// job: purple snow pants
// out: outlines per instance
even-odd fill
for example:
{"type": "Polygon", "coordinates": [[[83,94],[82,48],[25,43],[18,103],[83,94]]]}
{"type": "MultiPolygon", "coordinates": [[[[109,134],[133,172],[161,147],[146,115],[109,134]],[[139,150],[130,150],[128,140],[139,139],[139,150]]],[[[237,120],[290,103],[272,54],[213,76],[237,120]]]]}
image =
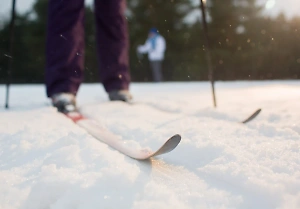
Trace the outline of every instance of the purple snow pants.
{"type": "MultiPolygon", "coordinates": [[[[64,92],[76,94],[78,90],[79,86],[83,79],[84,61],[84,50],[85,46],[84,39],[84,0],[49,0],[48,13],[48,21],[46,51],[46,78],[47,96],[50,97],[54,94],[64,92]]],[[[124,15],[124,11],[126,6],[126,0],[95,0],[95,15],[97,34],[96,32],[97,48],[97,53],[99,65],[99,70],[105,90],[108,92],[112,90],[128,89],[130,80],[128,58],[128,42],[127,23],[124,15]]]]}

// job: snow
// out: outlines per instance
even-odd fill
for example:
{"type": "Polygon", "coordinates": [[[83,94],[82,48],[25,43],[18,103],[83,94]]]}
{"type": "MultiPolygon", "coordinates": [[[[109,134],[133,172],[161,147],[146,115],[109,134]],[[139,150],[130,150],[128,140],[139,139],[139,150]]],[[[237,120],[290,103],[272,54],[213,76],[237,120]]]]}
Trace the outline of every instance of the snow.
{"type": "MultiPolygon", "coordinates": [[[[84,130],[63,116],[57,113],[45,96],[45,89],[43,85],[13,85],[11,89],[11,109],[0,108],[0,209],[44,209],[137,208],[181,208],[224,208],[289,209],[300,208],[300,128],[299,124],[300,110],[300,81],[273,81],[253,82],[216,82],[218,109],[213,109],[210,85],[206,82],[146,84],[133,83],[131,89],[136,101],[133,105],[116,102],[109,102],[100,84],[83,84],[78,95],[78,103],[83,113],[92,117],[103,124],[127,143],[136,146],[155,148],[168,138],[177,133],[182,135],[182,141],[173,152],[145,161],[137,161],[123,155],[92,137],[84,130]],[[239,123],[258,108],[262,108],[262,112],[256,119],[245,125],[239,123]]],[[[5,88],[2,84],[0,94],[4,99],[5,88]]]]}

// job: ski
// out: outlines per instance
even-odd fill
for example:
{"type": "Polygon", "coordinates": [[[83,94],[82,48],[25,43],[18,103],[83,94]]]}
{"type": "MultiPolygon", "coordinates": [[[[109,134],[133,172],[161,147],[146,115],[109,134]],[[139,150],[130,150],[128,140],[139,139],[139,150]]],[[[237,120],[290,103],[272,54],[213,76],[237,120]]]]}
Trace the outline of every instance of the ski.
{"type": "Polygon", "coordinates": [[[104,125],[97,121],[85,117],[79,112],[72,112],[65,115],[75,123],[84,129],[95,138],[127,156],[137,160],[146,160],[156,156],[168,153],[175,149],[181,140],[181,136],[177,134],[173,136],[168,139],[157,149],[153,151],[148,149],[136,149],[125,143],[125,141],[107,129],[104,125]]]}
{"type": "MultiPolygon", "coordinates": [[[[252,113],[252,114],[242,121],[238,121],[238,123],[241,123],[245,124],[251,121],[257,117],[262,110],[260,107],[259,109],[255,110],[256,111],[252,113]]],[[[126,104],[132,105],[136,105],[140,104],[149,105],[152,107],[153,107],[161,111],[173,113],[172,111],[167,111],[160,108],[158,108],[155,106],[151,104],[144,103],[134,102],[129,102],[126,104]]]]}
{"type": "Polygon", "coordinates": [[[260,107],[259,109],[258,109],[247,118],[244,120],[240,122],[244,124],[247,123],[251,121],[258,116],[261,111],[260,107]]]}
{"type": "MultiPolygon", "coordinates": [[[[242,121],[236,121],[239,123],[245,124],[251,121],[257,117],[260,113],[263,110],[260,108],[256,110],[255,110],[252,114],[242,121]]],[[[132,102],[127,104],[134,105],[141,104],[143,103],[132,102]]],[[[153,107],[161,111],[168,112],[170,111],[166,111],[156,107],[152,105],[152,107],[153,107]]],[[[144,104],[149,105],[149,104],[144,103],[144,104]]],[[[172,113],[174,112],[169,112],[172,113]]]]}

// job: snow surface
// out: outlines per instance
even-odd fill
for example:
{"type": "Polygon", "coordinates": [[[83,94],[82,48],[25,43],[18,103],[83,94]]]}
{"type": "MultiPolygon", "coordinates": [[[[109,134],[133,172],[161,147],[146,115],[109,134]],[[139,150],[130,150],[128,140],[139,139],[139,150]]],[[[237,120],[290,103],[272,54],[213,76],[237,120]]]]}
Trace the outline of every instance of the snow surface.
{"type": "MultiPolygon", "coordinates": [[[[57,113],[45,96],[44,85],[14,85],[11,89],[11,110],[6,110],[0,106],[0,209],[59,209],[122,208],[172,208],[176,209],[197,208],[234,208],[289,209],[300,208],[300,81],[269,81],[267,82],[216,82],[218,109],[213,109],[210,85],[206,82],[146,84],[134,83],[131,89],[137,104],[129,105],[119,102],[109,102],[100,84],[82,85],[78,97],[78,103],[83,112],[99,121],[116,134],[136,146],[155,148],[172,135],[178,133],[182,135],[182,141],[173,152],[147,161],[137,161],[123,155],[92,137],[84,130],[63,116],[57,113]],[[258,108],[263,109],[260,115],[250,123],[245,125],[239,123],[258,108]]],[[[2,84],[0,88],[0,101],[4,102],[5,88],[2,84]]]]}

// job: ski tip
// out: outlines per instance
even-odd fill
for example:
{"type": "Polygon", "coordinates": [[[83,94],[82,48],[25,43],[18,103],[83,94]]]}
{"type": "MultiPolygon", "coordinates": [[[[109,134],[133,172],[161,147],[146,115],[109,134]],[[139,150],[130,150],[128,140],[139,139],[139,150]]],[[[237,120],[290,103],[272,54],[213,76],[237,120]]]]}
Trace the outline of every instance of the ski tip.
{"type": "Polygon", "coordinates": [[[254,117],[258,115],[262,110],[263,109],[259,108],[250,116],[254,116],[254,117]]]}
{"type": "Polygon", "coordinates": [[[175,149],[177,147],[181,140],[181,136],[178,134],[176,134],[171,137],[156,151],[152,153],[148,153],[145,155],[144,156],[144,152],[142,156],[135,157],[131,157],[138,160],[147,160],[153,157],[164,154],[168,153],[175,149]]]}
{"type": "Polygon", "coordinates": [[[250,116],[245,120],[241,122],[243,123],[244,123],[244,124],[254,119],[262,110],[260,107],[259,109],[258,109],[250,116]]]}
{"type": "Polygon", "coordinates": [[[258,115],[262,110],[261,108],[260,108],[256,110],[253,114],[254,117],[258,115]]]}
{"type": "Polygon", "coordinates": [[[154,153],[150,156],[147,158],[167,153],[173,150],[177,147],[181,140],[181,136],[178,134],[176,134],[171,137],[164,143],[160,149],[159,149],[154,153]]]}
{"type": "Polygon", "coordinates": [[[178,145],[180,143],[181,139],[181,135],[177,134],[175,134],[175,135],[171,137],[172,141],[176,141],[178,145]]]}
{"type": "Polygon", "coordinates": [[[181,141],[181,136],[178,134],[177,134],[173,136],[169,139],[167,141],[164,146],[168,152],[176,148],[177,146],[181,141]]]}

